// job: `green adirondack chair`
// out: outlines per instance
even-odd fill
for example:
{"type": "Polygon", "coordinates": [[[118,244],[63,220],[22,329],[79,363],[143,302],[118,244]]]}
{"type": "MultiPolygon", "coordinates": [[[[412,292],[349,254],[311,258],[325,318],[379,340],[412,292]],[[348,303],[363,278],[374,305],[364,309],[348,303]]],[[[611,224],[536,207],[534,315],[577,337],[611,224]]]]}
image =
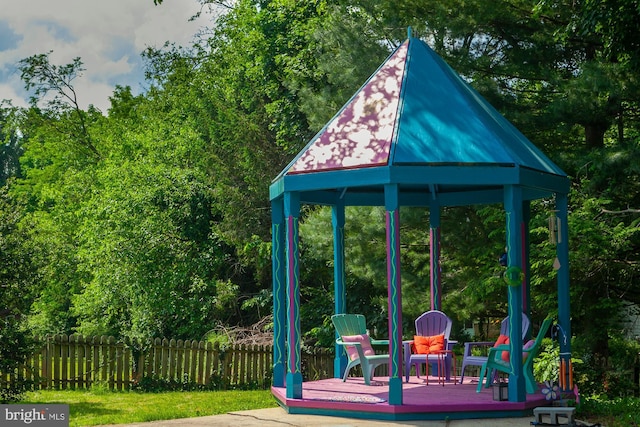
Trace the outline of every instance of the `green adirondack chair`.
{"type": "MultiPolygon", "coordinates": [[[[531,346],[525,346],[522,351],[524,360],[523,365],[523,375],[525,379],[527,393],[532,394],[536,393],[538,387],[533,376],[533,362],[539,353],[541,348],[542,340],[546,335],[551,325],[552,321],[552,317],[547,317],[543,322],[535,341],[531,346]]],[[[492,380],[492,375],[490,375],[493,369],[508,374],[513,373],[509,362],[503,360],[502,353],[510,349],[510,345],[501,345],[490,348],[487,360],[482,366],[480,374],[478,386],[476,391],[481,392],[483,381],[485,382],[485,388],[490,387],[492,380]]]]}
{"type": "Polygon", "coordinates": [[[345,369],[343,377],[343,383],[347,379],[350,369],[361,364],[365,385],[370,385],[375,368],[381,365],[388,364],[390,360],[389,354],[375,354],[372,345],[389,345],[389,340],[377,340],[371,339],[367,332],[366,325],[366,320],[363,315],[355,314],[335,314],[331,319],[336,331],[339,336],[336,340],[336,344],[342,346],[346,352],[349,361],[345,369]]]}

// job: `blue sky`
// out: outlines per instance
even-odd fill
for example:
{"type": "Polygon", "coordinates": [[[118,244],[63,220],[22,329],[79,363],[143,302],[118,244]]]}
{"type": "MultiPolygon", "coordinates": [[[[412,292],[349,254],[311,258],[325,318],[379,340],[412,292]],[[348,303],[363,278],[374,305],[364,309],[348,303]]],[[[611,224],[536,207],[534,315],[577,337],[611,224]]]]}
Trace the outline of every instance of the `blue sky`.
{"type": "Polygon", "coordinates": [[[80,57],[86,69],[81,77],[73,81],[82,109],[92,104],[104,112],[109,108],[108,96],[112,95],[115,85],[130,86],[135,94],[144,90],[143,64],[140,54],[147,46],[161,48],[167,40],[183,46],[190,45],[195,35],[204,27],[209,25],[213,15],[203,13],[202,17],[194,21],[188,19],[201,9],[197,0],[165,0],[161,6],[154,6],[153,0],[0,0],[0,100],[9,99],[15,106],[26,106],[29,94],[25,92],[16,67],[17,62],[32,55],[53,51],[49,58],[53,64],[62,65],[69,63],[76,57],[80,57]]]}

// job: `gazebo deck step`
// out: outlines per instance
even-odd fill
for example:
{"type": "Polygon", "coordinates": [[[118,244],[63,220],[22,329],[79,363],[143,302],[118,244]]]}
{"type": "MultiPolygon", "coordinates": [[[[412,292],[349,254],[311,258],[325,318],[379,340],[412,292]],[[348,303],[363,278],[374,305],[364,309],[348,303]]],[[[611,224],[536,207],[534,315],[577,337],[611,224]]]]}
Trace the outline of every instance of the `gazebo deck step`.
{"type": "Polygon", "coordinates": [[[540,424],[555,425],[564,425],[575,426],[574,416],[575,408],[573,407],[538,407],[534,408],[533,412],[535,419],[534,425],[540,424]],[[559,424],[558,417],[563,417],[567,419],[567,422],[563,424],[559,424]],[[543,422],[543,417],[547,415],[549,416],[549,423],[543,422]]]}

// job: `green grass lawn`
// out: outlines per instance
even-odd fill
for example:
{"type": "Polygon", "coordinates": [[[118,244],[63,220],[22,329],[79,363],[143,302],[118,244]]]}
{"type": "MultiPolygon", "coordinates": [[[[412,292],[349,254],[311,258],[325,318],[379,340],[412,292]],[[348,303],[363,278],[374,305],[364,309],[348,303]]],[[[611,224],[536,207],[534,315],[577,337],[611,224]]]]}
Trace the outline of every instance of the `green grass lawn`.
{"type": "Polygon", "coordinates": [[[219,414],[235,411],[276,407],[277,405],[269,390],[241,391],[177,392],[148,393],[132,392],[116,392],[96,390],[92,391],[46,391],[29,392],[20,403],[70,404],[70,427],[92,426],[107,424],[121,424],[195,417],[219,414]]]}

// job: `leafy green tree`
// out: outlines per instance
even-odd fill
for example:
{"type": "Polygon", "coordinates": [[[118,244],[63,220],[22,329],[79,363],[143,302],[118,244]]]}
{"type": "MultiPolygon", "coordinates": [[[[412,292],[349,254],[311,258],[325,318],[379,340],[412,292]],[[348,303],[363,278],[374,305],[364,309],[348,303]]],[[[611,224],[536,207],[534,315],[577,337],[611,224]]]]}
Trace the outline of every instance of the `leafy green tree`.
{"type": "Polygon", "coordinates": [[[73,80],[81,76],[84,70],[82,60],[78,56],[71,63],[60,66],[50,63],[49,58],[51,51],[46,54],[37,54],[19,61],[18,66],[26,90],[34,93],[30,100],[32,106],[36,107],[40,104],[44,105],[41,109],[53,117],[66,116],[67,120],[54,121],[56,130],[70,142],[72,141],[88,155],[97,158],[101,157],[89,131],[89,123],[96,112],[93,108],[88,112],[83,111],[79,106],[77,93],[73,85],[73,80]]]}
{"type": "Polygon", "coordinates": [[[133,100],[128,89],[120,88],[119,95],[112,97],[112,110],[117,118],[109,129],[115,144],[97,174],[93,197],[84,204],[82,214],[85,222],[79,231],[80,251],[83,269],[91,273],[91,281],[74,297],[72,310],[79,318],[78,330],[84,333],[107,333],[138,338],[161,336],[189,338],[202,336],[216,320],[225,318],[236,300],[235,286],[228,281],[230,274],[225,260],[227,247],[211,232],[212,212],[212,193],[197,165],[199,141],[189,122],[183,123],[179,111],[171,111],[167,114],[155,114],[157,104],[143,99],[133,100]]]}
{"type": "Polygon", "coordinates": [[[188,51],[173,47],[160,51],[149,49],[145,53],[154,87],[150,95],[171,108],[179,109],[188,117],[205,147],[199,162],[207,175],[207,184],[212,190],[213,232],[236,252],[232,255],[237,262],[237,273],[234,280],[239,286],[242,294],[249,297],[259,295],[261,290],[270,287],[270,262],[268,257],[270,241],[270,212],[268,185],[312,134],[304,114],[298,110],[298,92],[287,84],[297,69],[312,69],[314,58],[307,45],[311,26],[322,13],[324,1],[295,3],[240,1],[216,22],[212,38],[188,51]]]}
{"type": "Polygon", "coordinates": [[[21,159],[25,176],[12,187],[13,197],[24,204],[26,212],[19,225],[26,238],[22,246],[31,252],[39,280],[34,284],[38,296],[31,307],[30,326],[39,333],[73,332],[113,334],[119,336],[141,337],[168,336],[187,339],[203,335],[214,320],[233,316],[237,300],[235,286],[229,279],[227,255],[230,249],[212,233],[212,190],[205,184],[203,145],[190,120],[185,120],[185,108],[167,108],[167,98],[150,93],[149,98],[132,96],[129,88],[118,87],[112,99],[112,117],[105,117],[95,110],[81,111],[73,97],[56,92],[60,87],[75,94],[70,82],[79,72],[80,61],[61,67],[49,64],[44,57],[39,56],[24,65],[53,73],[29,70],[29,84],[40,78],[42,87],[52,90],[58,95],[58,102],[48,103],[44,109],[35,106],[41,101],[35,98],[22,123],[25,151],[21,159]],[[56,86],[60,80],[70,84],[56,86]]]}
{"type": "Polygon", "coordinates": [[[6,375],[14,374],[18,368],[24,366],[27,358],[33,354],[34,348],[32,336],[26,326],[25,320],[29,310],[29,305],[35,296],[30,293],[34,277],[30,273],[32,268],[30,256],[23,249],[21,245],[20,233],[16,232],[22,212],[11,200],[8,196],[6,188],[3,184],[0,188],[0,300],[3,304],[0,308],[0,359],[0,403],[8,403],[19,400],[23,393],[30,389],[31,384],[27,381],[18,378],[10,383],[6,381],[6,375]]]}

